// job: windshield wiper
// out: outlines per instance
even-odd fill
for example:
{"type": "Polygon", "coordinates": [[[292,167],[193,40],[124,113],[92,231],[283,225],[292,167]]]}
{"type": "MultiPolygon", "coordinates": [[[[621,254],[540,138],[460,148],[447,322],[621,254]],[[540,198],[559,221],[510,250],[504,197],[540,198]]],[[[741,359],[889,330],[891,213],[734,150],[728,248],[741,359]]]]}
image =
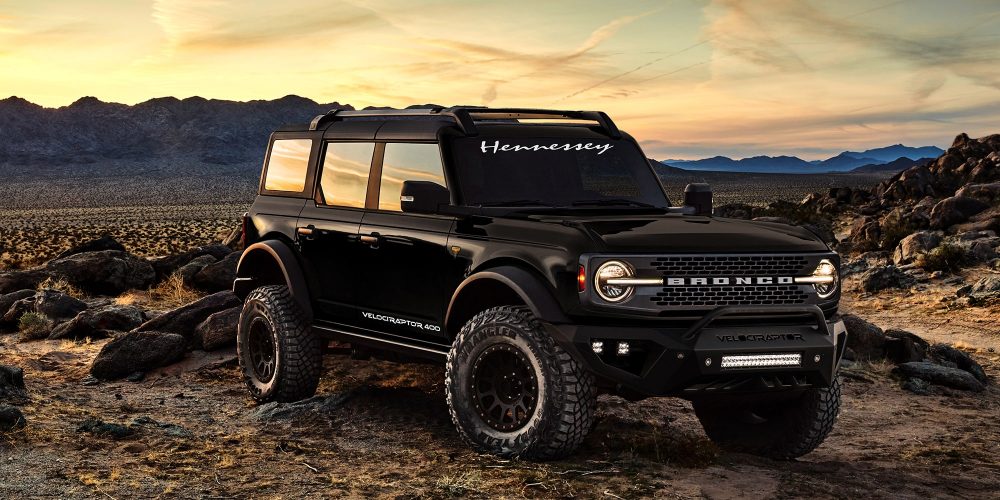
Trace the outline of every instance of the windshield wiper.
{"type": "Polygon", "coordinates": [[[522,199],[520,200],[509,200],[484,203],[479,204],[480,207],[517,207],[534,206],[553,207],[552,204],[540,200],[532,199],[522,199]]]}
{"type": "Polygon", "coordinates": [[[630,206],[646,208],[658,208],[654,205],[625,198],[602,198],[604,199],[584,200],[580,200],[572,202],[572,206],[630,206]]]}

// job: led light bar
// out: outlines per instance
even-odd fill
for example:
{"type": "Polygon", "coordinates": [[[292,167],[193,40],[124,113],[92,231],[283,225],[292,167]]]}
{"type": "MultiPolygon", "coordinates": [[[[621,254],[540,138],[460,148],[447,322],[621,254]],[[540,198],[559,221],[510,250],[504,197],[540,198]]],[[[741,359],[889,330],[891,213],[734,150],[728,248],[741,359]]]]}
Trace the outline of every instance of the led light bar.
{"type": "Polygon", "coordinates": [[[801,366],[801,354],[797,353],[795,354],[765,354],[743,355],[727,355],[722,357],[721,366],[722,369],[741,369],[754,368],[777,367],[794,367],[801,366]]]}

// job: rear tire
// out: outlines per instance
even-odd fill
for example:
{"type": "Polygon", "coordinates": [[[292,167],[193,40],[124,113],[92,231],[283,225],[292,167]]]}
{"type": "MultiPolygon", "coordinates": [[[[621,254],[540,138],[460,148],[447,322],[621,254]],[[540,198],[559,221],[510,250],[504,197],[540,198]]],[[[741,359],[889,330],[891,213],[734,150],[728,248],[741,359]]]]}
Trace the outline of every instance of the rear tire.
{"type": "Polygon", "coordinates": [[[315,394],[322,370],[322,352],[320,340],[313,332],[300,307],[286,286],[273,285],[260,287],[252,291],[245,301],[240,316],[237,338],[238,357],[245,384],[251,396],[259,402],[290,402],[308,398],[315,394]]]}
{"type": "Polygon", "coordinates": [[[449,352],[446,369],[447,399],[452,420],[464,440],[476,450],[501,456],[543,460],[564,457],[577,449],[593,426],[596,404],[593,376],[587,372],[545,332],[543,327],[526,306],[500,306],[481,312],[464,325],[449,352]]]}
{"type": "Polygon", "coordinates": [[[694,401],[694,409],[707,435],[722,448],[783,460],[790,460],[804,455],[812,451],[821,444],[833,428],[841,404],[841,387],[839,378],[835,378],[831,387],[808,389],[800,396],[789,400],[744,404],[738,404],[722,399],[711,401],[694,401]]]}

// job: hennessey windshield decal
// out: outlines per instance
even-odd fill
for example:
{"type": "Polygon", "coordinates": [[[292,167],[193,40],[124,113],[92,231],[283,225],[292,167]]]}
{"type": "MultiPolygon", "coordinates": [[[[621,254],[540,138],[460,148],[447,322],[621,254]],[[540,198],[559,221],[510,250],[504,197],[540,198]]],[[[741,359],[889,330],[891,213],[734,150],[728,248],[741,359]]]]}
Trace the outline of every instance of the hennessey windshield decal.
{"type": "Polygon", "coordinates": [[[529,146],[523,145],[502,144],[498,140],[489,145],[486,141],[482,141],[481,149],[484,154],[489,153],[496,154],[500,152],[515,152],[530,151],[535,152],[544,150],[551,151],[589,151],[593,150],[598,151],[596,155],[601,155],[615,146],[608,144],[597,144],[591,143],[561,144],[555,143],[547,145],[538,144],[529,146]]]}

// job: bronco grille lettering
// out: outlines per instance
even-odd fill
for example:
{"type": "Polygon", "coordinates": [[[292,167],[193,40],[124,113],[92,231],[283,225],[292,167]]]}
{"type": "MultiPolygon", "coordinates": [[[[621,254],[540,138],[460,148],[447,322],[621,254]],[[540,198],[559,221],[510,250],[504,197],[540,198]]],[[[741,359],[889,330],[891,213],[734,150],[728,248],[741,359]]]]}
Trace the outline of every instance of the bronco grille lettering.
{"type": "Polygon", "coordinates": [[[781,277],[767,276],[759,276],[757,277],[714,277],[710,278],[694,277],[689,278],[685,277],[669,277],[664,280],[664,286],[713,285],[755,285],[794,284],[794,277],[780,276],[781,277]]]}

